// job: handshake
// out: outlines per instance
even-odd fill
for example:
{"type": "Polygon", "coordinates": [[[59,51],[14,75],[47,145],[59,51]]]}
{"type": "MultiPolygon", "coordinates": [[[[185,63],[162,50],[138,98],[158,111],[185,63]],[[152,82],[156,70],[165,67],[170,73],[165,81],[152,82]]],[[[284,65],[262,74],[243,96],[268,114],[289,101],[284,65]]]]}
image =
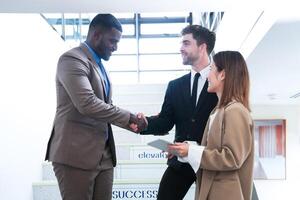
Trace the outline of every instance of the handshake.
{"type": "Polygon", "coordinates": [[[145,114],[140,113],[136,114],[138,115],[130,114],[129,125],[130,128],[133,132],[138,133],[139,133],[147,128],[148,124],[148,122],[144,115],[145,114]]]}

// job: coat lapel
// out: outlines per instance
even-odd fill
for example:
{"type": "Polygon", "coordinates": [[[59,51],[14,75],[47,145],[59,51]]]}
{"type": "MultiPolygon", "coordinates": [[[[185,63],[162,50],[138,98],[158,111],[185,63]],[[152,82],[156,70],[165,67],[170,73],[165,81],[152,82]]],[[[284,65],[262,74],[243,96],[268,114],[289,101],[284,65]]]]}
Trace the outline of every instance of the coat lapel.
{"type": "Polygon", "coordinates": [[[208,82],[206,79],[206,81],[201,92],[199,97],[198,100],[195,112],[197,112],[201,107],[203,103],[204,102],[205,102],[206,97],[208,93],[207,90],[208,86],[208,82]]]}
{"type": "MultiPolygon", "coordinates": [[[[219,128],[222,127],[222,123],[224,115],[224,110],[222,107],[220,110],[216,110],[216,107],[211,113],[218,112],[215,117],[213,122],[212,123],[210,128],[209,126],[210,122],[210,118],[208,121],[205,129],[203,138],[201,144],[202,146],[206,146],[207,149],[215,148],[220,145],[221,137],[219,128]]],[[[201,176],[201,180],[205,180],[205,184],[202,184],[196,187],[200,187],[200,192],[198,198],[199,199],[207,199],[208,194],[210,189],[213,182],[214,176],[216,175],[216,171],[211,171],[205,170],[205,173],[199,174],[197,174],[200,179],[201,176]]]]}
{"type": "Polygon", "coordinates": [[[215,117],[213,122],[212,122],[210,130],[208,130],[209,134],[208,132],[207,142],[206,146],[209,148],[216,148],[220,149],[222,144],[222,125],[224,117],[224,108],[220,108],[217,112],[216,110],[217,113],[215,117]]]}
{"type": "Polygon", "coordinates": [[[182,94],[184,100],[183,105],[191,105],[191,87],[190,83],[191,73],[190,73],[186,75],[185,75],[183,80],[181,84],[181,88],[182,94]]]}
{"type": "Polygon", "coordinates": [[[111,103],[112,95],[112,83],[110,77],[110,75],[106,72],[107,77],[109,86],[110,90],[109,88],[108,102],[109,103],[111,103]]]}
{"type": "MultiPolygon", "coordinates": [[[[209,125],[211,120],[209,115],[209,117],[207,121],[203,136],[201,143],[202,146],[207,146],[207,139],[208,139],[209,125]]],[[[216,108],[214,108],[211,113],[210,115],[214,113],[216,112],[216,108]]]]}
{"type": "Polygon", "coordinates": [[[202,146],[206,146],[207,144],[207,140],[209,128],[210,118],[207,122],[204,132],[203,137],[201,143],[202,146]]]}
{"type": "MultiPolygon", "coordinates": [[[[105,84],[100,73],[101,73],[99,67],[99,66],[94,59],[92,55],[88,49],[85,45],[85,44],[81,43],[83,44],[80,44],[80,47],[84,53],[85,53],[88,58],[93,64],[93,66],[92,64],[94,70],[96,71],[98,75],[100,80],[101,80],[101,85],[102,91],[104,95],[104,97],[107,101],[108,103],[111,98],[111,91],[110,89],[110,94],[108,95],[108,99],[106,99],[106,95],[107,97],[105,90],[105,84]]],[[[110,80],[108,76],[109,83],[111,87],[111,85],[110,80]]]]}

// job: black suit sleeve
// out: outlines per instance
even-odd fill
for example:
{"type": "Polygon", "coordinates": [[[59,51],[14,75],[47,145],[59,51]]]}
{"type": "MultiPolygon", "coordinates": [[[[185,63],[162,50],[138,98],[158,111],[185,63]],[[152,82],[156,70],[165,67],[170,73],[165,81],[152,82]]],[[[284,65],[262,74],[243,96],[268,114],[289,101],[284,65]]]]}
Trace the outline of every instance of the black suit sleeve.
{"type": "Polygon", "coordinates": [[[160,112],[158,116],[155,116],[147,117],[148,122],[148,126],[146,130],[143,131],[139,134],[144,135],[165,135],[173,128],[174,124],[174,110],[172,102],[173,96],[172,83],[171,81],[168,85],[165,96],[163,104],[160,112]]]}

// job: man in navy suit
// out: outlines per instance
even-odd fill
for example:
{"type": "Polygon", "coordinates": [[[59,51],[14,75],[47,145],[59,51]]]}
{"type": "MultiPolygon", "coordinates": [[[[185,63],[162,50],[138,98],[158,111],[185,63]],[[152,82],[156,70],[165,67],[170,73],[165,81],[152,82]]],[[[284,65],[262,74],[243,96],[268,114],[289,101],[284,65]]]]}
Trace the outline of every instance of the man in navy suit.
{"type": "MultiPolygon", "coordinates": [[[[207,76],[210,69],[210,58],[209,56],[213,49],[215,44],[215,33],[199,25],[189,25],[182,30],[182,44],[180,50],[184,65],[191,65],[191,72],[179,78],[169,82],[160,114],[157,116],[147,117],[148,123],[147,129],[141,132],[141,135],[164,135],[176,125],[174,142],[192,141],[201,142],[205,126],[210,113],[217,103],[217,98],[215,94],[207,92],[208,81],[207,83],[207,76]]],[[[168,160],[168,166],[160,182],[157,200],[179,200],[183,199],[190,187],[196,181],[196,176],[189,164],[178,162],[176,156],[170,156],[168,160]]]]}

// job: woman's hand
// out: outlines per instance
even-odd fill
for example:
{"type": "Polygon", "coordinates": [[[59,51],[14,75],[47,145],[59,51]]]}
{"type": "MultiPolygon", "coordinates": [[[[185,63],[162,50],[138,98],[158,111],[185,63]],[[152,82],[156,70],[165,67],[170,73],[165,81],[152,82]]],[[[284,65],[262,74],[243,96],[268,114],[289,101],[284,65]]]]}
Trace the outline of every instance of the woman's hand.
{"type": "Polygon", "coordinates": [[[168,145],[168,152],[175,152],[172,154],[175,154],[179,156],[180,157],[186,157],[188,155],[189,145],[188,143],[184,142],[176,142],[173,144],[168,145]]]}

